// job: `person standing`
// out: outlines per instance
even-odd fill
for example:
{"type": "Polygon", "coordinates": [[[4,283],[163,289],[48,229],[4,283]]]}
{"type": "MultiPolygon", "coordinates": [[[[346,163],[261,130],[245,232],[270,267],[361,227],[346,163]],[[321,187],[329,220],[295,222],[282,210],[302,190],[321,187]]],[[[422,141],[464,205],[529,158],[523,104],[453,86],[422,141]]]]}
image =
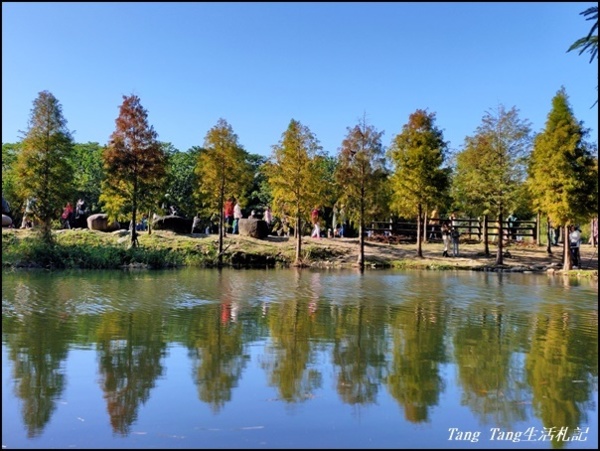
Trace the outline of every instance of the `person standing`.
{"type": "Polygon", "coordinates": [[[339,236],[338,227],[338,219],[339,211],[337,205],[338,204],[334,204],[332,214],[332,237],[334,237],[339,236]]]}
{"type": "Polygon", "coordinates": [[[239,234],[239,220],[243,218],[241,207],[238,201],[236,201],[233,211],[233,234],[239,234]]]}
{"type": "Polygon", "coordinates": [[[450,224],[448,221],[444,221],[441,227],[441,232],[444,249],[443,250],[443,257],[449,257],[448,250],[450,242],[451,237],[450,236],[450,224]]]}
{"type": "Polygon", "coordinates": [[[437,237],[437,232],[439,225],[440,220],[439,219],[439,214],[437,209],[434,209],[428,222],[428,223],[430,227],[430,233],[428,239],[436,239],[437,237]]]}
{"type": "Polygon", "coordinates": [[[511,212],[507,219],[508,235],[509,239],[516,241],[516,227],[517,217],[511,212]]]}
{"type": "Polygon", "coordinates": [[[580,267],[580,253],[581,233],[578,226],[570,226],[569,245],[573,267],[576,268],[580,267]]]}
{"type": "Polygon", "coordinates": [[[456,226],[452,226],[450,230],[450,234],[451,236],[453,257],[458,257],[459,253],[459,241],[460,233],[457,227],[456,226]]]}
{"type": "Polygon", "coordinates": [[[33,220],[34,210],[36,206],[36,202],[37,202],[36,198],[28,198],[25,203],[25,207],[21,225],[20,229],[33,228],[33,220]]]}
{"type": "Polygon", "coordinates": [[[271,227],[271,226],[273,219],[271,210],[269,206],[266,206],[263,216],[263,220],[266,222],[269,233],[270,235],[271,227]]]}
{"type": "Polygon", "coordinates": [[[63,212],[61,216],[62,221],[62,227],[68,229],[72,228],[71,227],[71,221],[73,216],[74,210],[73,205],[69,202],[68,201],[65,207],[64,206],[63,212]]]}
{"type": "Polygon", "coordinates": [[[339,235],[342,239],[344,237],[345,233],[346,215],[344,206],[343,203],[340,207],[339,212],[339,222],[340,224],[339,235]]]}
{"type": "Polygon", "coordinates": [[[554,241],[553,245],[556,246],[560,245],[559,244],[561,227],[558,224],[554,224],[553,229],[554,237],[554,241]]]}
{"type": "Polygon", "coordinates": [[[200,215],[198,212],[194,217],[193,219],[191,231],[192,235],[195,231],[196,230],[201,230],[201,220],[200,215]]]}
{"type": "Polygon", "coordinates": [[[225,234],[230,232],[231,230],[233,218],[234,203],[233,198],[229,197],[225,202],[224,207],[224,223],[225,221],[224,228],[224,232],[225,234]]]}
{"type": "Polygon", "coordinates": [[[311,212],[311,220],[313,225],[313,229],[311,234],[311,238],[320,238],[319,216],[320,216],[319,208],[315,207],[311,212]]]}

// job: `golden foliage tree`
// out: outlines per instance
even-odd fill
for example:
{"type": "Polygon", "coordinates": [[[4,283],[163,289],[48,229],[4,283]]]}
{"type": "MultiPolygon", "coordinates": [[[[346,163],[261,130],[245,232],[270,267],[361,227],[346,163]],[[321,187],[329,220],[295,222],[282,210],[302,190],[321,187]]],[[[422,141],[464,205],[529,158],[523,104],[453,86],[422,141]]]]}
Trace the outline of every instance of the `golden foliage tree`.
{"type": "Polygon", "coordinates": [[[69,162],[73,147],[72,137],[67,127],[67,122],[62,113],[62,107],[54,95],[47,91],[41,91],[34,102],[29,121],[28,128],[22,141],[22,151],[17,155],[16,169],[17,178],[20,182],[16,188],[18,195],[21,199],[33,199],[33,218],[40,223],[40,234],[43,240],[49,243],[53,240],[51,230],[52,221],[59,216],[62,207],[70,195],[73,172],[69,162]]]}
{"type": "Polygon", "coordinates": [[[402,132],[395,136],[388,152],[393,164],[394,168],[391,178],[393,194],[392,208],[402,215],[417,217],[417,257],[422,257],[422,245],[421,226],[425,211],[435,208],[448,188],[449,184],[449,169],[443,167],[447,156],[448,149],[447,144],[443,139],[443,132],[435,124],[436,114],[419,109],[410,115],[408,123],[403,126],[402,132]]]}
{"type": "Polygon", "coordinates": [[[212,211],[219,214],[219,264],[222,264],[224,228],[224,215],[223,208],[225,200],[230,197],[241,198],[245,195],[253,179],[253,173],[248,154],[238,142],[238,137],[231,126],[226,120],[221,118],[206,134],[204,148],[199,154],[195,171],[199,182],[197,193],[204,201],[212,211]]]}
{"type": "Polygon", "coordinates": [[[313,208],[321,205],[324,187],[325,173],[324,155],[317,139],[307,126],[302,125],[299,121],[292,119],[278,144],[273,146],[272,156],[266,165],[267,179],[272,191],[274,208],[274,214],[293,218],[295,223],[296,249],[295,265],[301,264],[302,227],[303,221],[307,221],[313,208]]]}
{"type": "Polygon", "coordinates": [[[341,188],[341,199],[351,217],[355,218],[359,225],[359,253],[357,263],[360,268],[364,268],[364,246],[365,224],[367,220],[375,217],[383,211],[388,201],[385,188],[387,173],[385,166],[385,155],[381,141],[382,132],[378,132],[373,126],[367,124],[364,117],[360,123],[351,128],[347,128],[347,134],[342,143],[339,153],[335,176],[336,182],[341,188]]]}

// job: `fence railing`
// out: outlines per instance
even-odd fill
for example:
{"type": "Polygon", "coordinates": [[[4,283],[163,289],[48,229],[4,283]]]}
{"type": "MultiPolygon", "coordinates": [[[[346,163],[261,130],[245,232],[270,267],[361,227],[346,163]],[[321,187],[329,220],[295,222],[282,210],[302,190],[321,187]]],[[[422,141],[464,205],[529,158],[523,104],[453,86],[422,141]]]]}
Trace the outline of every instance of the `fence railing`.
{"type": "MultiPolygon", "coordinates": [[[[416,240],[417,232],[417,220],[411,221],[401,220],[379,221],[373,221],[366,229],[367,236],[375,236],[379,235],[390,236],[396,236],[408,240],[416,240]]],[[[527,221],[517,220],[510,228],[508,221],[503,221],[503,231],[505,240],[524,241],[535,242],[537,235],[537,220],[527,221]]],[[[475,240],[482,241],[483,237],[484,224],[482,219],[474,218],[459,218],[454,220],[454,224],[459,231],[463,239],[475,240]]],[[[449,219],[429,218],[426,226],[421,224],[422,229],[425,233],[424,238],[429,241],[434,240],[441,240],[441,224],[449,219]]],[[[491,237],[493,241],[496,241],[499,233],[499,226],[497,222],[488,222],[487,229],[488,237],[491,237]]]]}

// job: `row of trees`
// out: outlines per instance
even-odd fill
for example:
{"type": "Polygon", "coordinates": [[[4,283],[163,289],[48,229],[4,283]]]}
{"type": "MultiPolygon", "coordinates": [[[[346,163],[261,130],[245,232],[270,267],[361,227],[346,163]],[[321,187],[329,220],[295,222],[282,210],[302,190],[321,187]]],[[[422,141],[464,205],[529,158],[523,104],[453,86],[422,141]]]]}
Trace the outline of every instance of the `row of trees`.
{"type": "MultiPolygon", "coordinates": [[[[428,211],[460,210],[468,215],[495,218],[502,228],[503,218],[511,211],[520,211],[522,216],[540,211],[553,223],[563,226],[586,221],[597,214],[598,176],[597,146],[585,140],[589,132],[573,115],[565,89],[561,88],[554,98],[544,130],[533,137],[529,121],[520,118],[516,108],[507,109],[501,105],[487,112],[473,135],[466,137],[463,149],[451,155],[434,113],[419,109],[412,113],[387,150],[382,146],[382,133],[363,118],[349,128],[336,156],[326,154],[308,127],[293,118],[269,158],[250,154],[241,145],[230,124],[222,118],[207,133],[203,145],[181,153],[170,144],[159,142],[137,95],[124,96],[114,131],[105,147],[95,143],[75,144],[64,119],[60,103],[50,92],[42,91],[34,102],[28,129],[20,143],[3,145],[3,193],[13,205],[19,205],[29,198],[37,198],[35,217],[39,220],[41,235],[48,242],[52,241],[52,224],[67,199],[83,197],[98,211],[106,211],[112,219],[135,221],[140,212],[157,211],[163,202],[174,203],[186,214],[220,215],[219,254],[223,252],[223,204],[228,197],[240,199],[242,203],[272,204],[275,216],[293,218],[296,231],[301,231],[313,208],[343,204],[350,220],[357,226],[360,236],[358,266],[364,266],[364,227],[368,222],[394,215],[416,219],[420,226],[428,211]]],[[[301,264],[301,233],[296,233],[296,263],[301,264]]],[[[418,227],[417,254],[422,258],[422,227],[418,227]]],[[[502,244],[499,240],[496,262],[502,264],[502,244]]],[[[131,246],[138,246],[137,235],[133,228],[131,246]]],[[[570,267],[570,253],[565,251],[565,267],[570,267]]],[[[484,229],[484,242],[488,253],[487,234],[484,229]]]]}

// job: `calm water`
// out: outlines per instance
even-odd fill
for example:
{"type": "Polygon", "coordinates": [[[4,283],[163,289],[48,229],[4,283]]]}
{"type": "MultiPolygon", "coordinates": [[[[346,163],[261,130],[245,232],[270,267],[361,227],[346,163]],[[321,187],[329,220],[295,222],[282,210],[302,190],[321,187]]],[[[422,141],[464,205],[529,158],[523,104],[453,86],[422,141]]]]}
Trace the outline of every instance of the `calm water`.
{"type": "Polygon", "coordinates": [[[2,448],[485,448],[594,449],[598,444],[598,283],[543,275],[421,271],[354,271],[188,269],[159,272],[2,273],[2,448]]]}

